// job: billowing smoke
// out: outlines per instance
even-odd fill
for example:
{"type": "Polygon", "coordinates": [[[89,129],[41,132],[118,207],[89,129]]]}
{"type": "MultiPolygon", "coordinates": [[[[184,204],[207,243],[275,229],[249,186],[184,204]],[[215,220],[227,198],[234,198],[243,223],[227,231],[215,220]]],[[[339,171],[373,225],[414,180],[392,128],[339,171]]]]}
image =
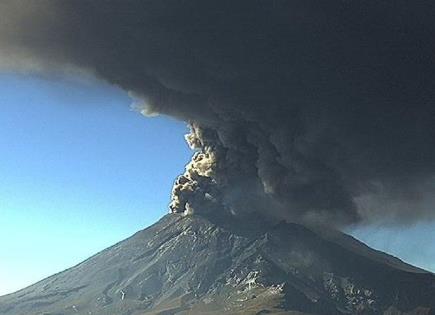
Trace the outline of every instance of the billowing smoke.
{"type": "Polygon", "coordinates": [[[145,114],[165,114],[189,122],[192,131],[187,139],[195,153],[185,172],[175,183],[170,206],[171,212],[223,212],[235,215],[260,211],[264,214],[294,220],[325,222],[341,225],[362,222],[408,223],[435,218],[435,65],[433,55],[435,48],[435,5],[428,2],[390,1],[289,1],[285,0],[257,1],[158,0],[100,1],[6,1],[0,2],[0,66],[9,70],[55,72],[84,71],[125,89],[142,102],[135,105],[145,114]]]}

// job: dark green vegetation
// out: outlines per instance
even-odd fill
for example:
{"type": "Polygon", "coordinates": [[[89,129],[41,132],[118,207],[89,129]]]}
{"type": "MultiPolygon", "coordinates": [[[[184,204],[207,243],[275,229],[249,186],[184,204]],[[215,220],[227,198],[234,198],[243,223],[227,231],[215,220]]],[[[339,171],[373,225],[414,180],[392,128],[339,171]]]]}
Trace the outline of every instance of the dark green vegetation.
{"type": "Polygon", "coordinates": [[[44,280],[21,291],[0,298],[0,315],[25,315],[42,314],[46,315],[93,314],[101,315],[178,314],[377,314],[434,314],[435,304],[435,275],[408,265],[395,258],[371,249],[352,238],[340,233],[315,233],[301,225],[284,223],[268,224],[258,218],[220,221],[198,215],[186,216],[174,214],[166,216],[154,225],[103,251],[74,267],[44,280]]]}

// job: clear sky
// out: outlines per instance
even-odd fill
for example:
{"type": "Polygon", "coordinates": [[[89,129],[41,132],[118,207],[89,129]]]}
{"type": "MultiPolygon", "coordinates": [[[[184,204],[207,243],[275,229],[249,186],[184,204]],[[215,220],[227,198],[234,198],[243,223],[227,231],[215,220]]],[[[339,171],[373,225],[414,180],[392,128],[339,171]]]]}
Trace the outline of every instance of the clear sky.
{"type": "MultiPolygon", "coordinates": [[[[12,292],[78,263],[91,255],[149,225],[166,213],[172,184],[177,175],[182,172],[192,153],[185,143],[183,135],[187,132],[186,124],[164,117],[146,118],[130,110],[131,100],[125,92],[108,85],[84,79],[46,78],[7,74],[0,75],[0,295],[12,292]]],[[[390,252],[407,261],[435,271],[435,225],[429,223],[407,229],[374,227],[357,229],[353,234],[376,248],[390,252]]]]}
{"type": "Polygon", "coordinates": [[[181,172],[192,155],[182,136],[188,131],[184,123],[161,117],[147,118],[129,109],[131,99],[122,91],[93,82],[76,80],[46,80],[39,78],[8,75],[0,75],[0,294],[13,291],[73,265],[156,221],[159,217],[166,213],[172,184],[176,176],[181,172]]]}

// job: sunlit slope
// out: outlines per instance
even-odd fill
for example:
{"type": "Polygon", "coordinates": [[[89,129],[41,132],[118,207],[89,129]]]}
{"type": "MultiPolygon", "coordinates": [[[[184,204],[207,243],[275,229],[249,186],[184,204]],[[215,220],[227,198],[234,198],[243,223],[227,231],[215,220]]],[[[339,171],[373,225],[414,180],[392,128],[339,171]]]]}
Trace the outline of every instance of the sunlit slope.
{"type": "Polygon", "coordinates": [[[435,307],[435,276],[410,267],[391,257],[392,264],[379,258],[379,253],[367,248],[359,255],[357,240],[352,240],[353,248],[349,250],[349,244],[340,244],[340,240],[322,237],[301,225],[284,223],[269,225],[257,219],[250,221],[222,220],[218,221],[197,215],[185,217],[178,215],[167,215],[154,225],[103,251],[74,267],[18,292],[0,298],[0,315],[24,315],[43,314],[47,315],[90,314],[107,315],[173,314],[402,314],[433,314],[435,307]]]}

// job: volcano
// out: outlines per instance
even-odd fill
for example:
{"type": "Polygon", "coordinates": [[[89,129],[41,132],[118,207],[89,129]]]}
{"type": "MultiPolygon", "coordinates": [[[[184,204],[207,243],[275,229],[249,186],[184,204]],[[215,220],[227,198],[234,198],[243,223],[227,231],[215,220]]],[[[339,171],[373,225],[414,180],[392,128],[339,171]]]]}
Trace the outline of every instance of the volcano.
{"type": "Polygon", "coordinates": [[[254,217],[230,220],[201,215],[168,214],[155,224],[143,230],[73,267],[17,292],[0,298],[0,315],[58,315],[81,314],[85,315],[208,314],[435,314],[435,275],[407,264],[396,258],[370,248],[350,236],[340,232],[309,228],[295,223],[270,223],[260,217],[254,217]]]}

